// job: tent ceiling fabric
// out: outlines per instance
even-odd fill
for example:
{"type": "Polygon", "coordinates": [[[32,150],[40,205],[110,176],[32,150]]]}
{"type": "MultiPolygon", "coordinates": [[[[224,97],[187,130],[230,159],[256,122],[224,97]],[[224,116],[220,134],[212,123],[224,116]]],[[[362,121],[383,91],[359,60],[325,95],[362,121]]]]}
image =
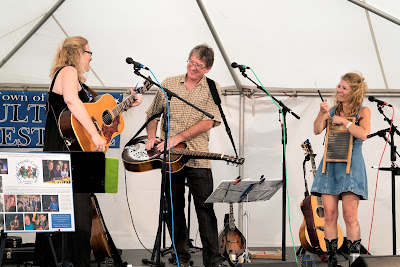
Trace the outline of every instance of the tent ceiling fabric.
{"type": "MultiPolygon", "coordinates": [[[[316,0],[298,1],[293,0],[285,1],[261,0],[246,1],[230,0],[217,1],[203,0],[204,4],[230,60],[251,66],[265,87],[302,88],[331,88],[336,85],[339,76],[348,71],[358,70],[364,74],[370,89],[386,89],[373,43],[365,9],[345,0],[320,1],[316,0]]],[[[132,87],[141,79],[133,74],[131,66],[125,63],[125,58],[130,57],[151,68],[159,80],[185,71],[188,52],[194,45],[206,42],[216,50],[215,65],[209,75],[224,87],[233,86],[234,82],[219,51],[196,1],[161,0],[137,1],[122,0],[114,2],[89,0],[85,1],[69,0],[60,6],[54,15],[68,35],[81,35],[87,38],[93,52],[92,68],[107,87],[132,87]]],[[[0,70],[0,83],[47,84],[49,80],[48,74],[56,48],[65,37],[62,31],[53,18],[49,19],[0,70]]],[[[7,0],[0,3],[0,60],[8,53],[56,2],[48,0],[33,1],[19,0],[7,0]],[[35,18],[39,18],[18,30],[13,31],[35,18]]],[[[388,83],[389,89],[400,89],[399,63],[400,59],[400,26],[370,12],[372,25],[388,83]]],[[[369,4],[395,17],[400,18],[400,6],[397,0],[370,0],[369,4]]],[[[100,82],[92,73],[88,73],[88,85],[101,86],[100,82]]],[[[240,77],[244,86],[252,85],[245,78],[240,77]]]]}

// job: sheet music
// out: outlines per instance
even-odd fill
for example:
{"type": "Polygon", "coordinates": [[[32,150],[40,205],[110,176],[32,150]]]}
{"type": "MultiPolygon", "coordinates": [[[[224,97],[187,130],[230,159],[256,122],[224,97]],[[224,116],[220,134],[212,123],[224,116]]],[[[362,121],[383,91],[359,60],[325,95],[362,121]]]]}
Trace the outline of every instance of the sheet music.
{"type": "Polygon", "coordinates": [[[219,185],[204,203],[237,203],[245,201],[251,202],[258,201],[264,201],[270,199],[282,186],[282,180],[278,179],[274,179],[272,180],[264,180],[261,184],[259,180],[243,180],[235,184],[237,180],[226,180],[222,181],[219,185]]]}

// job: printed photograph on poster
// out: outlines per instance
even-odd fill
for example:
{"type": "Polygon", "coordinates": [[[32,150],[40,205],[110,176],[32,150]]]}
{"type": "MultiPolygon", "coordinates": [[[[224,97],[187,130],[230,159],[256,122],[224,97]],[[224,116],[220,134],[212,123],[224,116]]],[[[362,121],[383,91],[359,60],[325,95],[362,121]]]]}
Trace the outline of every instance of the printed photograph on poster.
{"type": "Polygon", "coordinates": [[[0,193],[3,193],[3,184],[2,180],[3,180],[2,176],[0,176],[0,193]]]}
{"type": "Polygon", "coordinates": [[[16,212],[16,203],[15,199],[16,199],[15,195],[10,194],[10,195],[5,194],[4,197],[5,208],[5,212],[16,212]]]}
{"type": "Polygon", "coordinates": [[[23,214],[21,213],[6,213],[5,216],[5,220],[6,230],[13,231],[23,230],[23,214]]]}
{"type": "Polygon", "coordinates": [[[1,158],[0,161],[0,174],[8,174],[8,168],[7,159],[1,158]]]}
{"type": "Polygon", "coordinates": [[[58,212],[59,211],[59,207],[58,196],[56,195],[42,195],[43,203],[43,207],[44,211],[54,212],[58,212]]]}
{"type": "Polygon", "coordinates": [[[34,228],[39,231],[42,230],[49,230],[49,226],[48,213],[41,213],[39,214],[34,214],[32,215],[35,220],[35,224],[34,228]]]}
{"type": "Polygon", "coordinates": [[[4,214],[0,214],[0,231],[4,230],[4,214]]]}
{"type": "Polygon", "coordinates": [[[47,214],[31,213],[25,213],[24,216],[24,229],[25,231],[42,230],[48,230],[49,227],[47,214]]]}
{"type": "Polygon", "coordinates": [[[40,195],[17,195],[17,211],[20,212],[40,212],[41,210],[41,200],[40,195]]]}
{"type": "Polygon", "coordinates": [[[71,179],[70,174],[70,163],[69,161],[57,160],[43,160],[42,164],[44,173],[43,174],[43,182],[48,183],[70,183],[71,179]]]}
{"type": "Polygon", "coordinates": [[[0,194],[0,212],[4,212],[4,201],[3,194],[0,194]]]}

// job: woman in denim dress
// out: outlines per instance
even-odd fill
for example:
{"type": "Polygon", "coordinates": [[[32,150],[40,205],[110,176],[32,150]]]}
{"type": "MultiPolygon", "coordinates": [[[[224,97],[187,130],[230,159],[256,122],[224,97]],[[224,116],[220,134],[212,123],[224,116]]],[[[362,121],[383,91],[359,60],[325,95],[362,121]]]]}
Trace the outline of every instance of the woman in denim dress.
{"type": "Polygon", "coordinates": [[[314,122],[314,133],[318,136],[327,126],[330,117],[333,125],[344,125],[349,133],[354,137],[350,169],[350,173],[346,175],[346,167],[347,163],[335,162],[327,162],[325,174],[322,174],[322,159],[317,171],[311,191],[313,195],[322,196],[325,219],[324,231],[327,250],[329,260],[327,266],[340,266],[337,262],[337,249],[338,235],[337,231],[338,209],[339,200],[342,199],[343,218],[346,224],[347,244],[350,253],[359,253],[360,247],[360,229],[358,221],[358,207],[360,199],[363,200],[368,198],[367,179],[365,165],[362,153],[362,144],[370,132],[370,109],[361,105],[366,94],[367,86],[362,76],[356,73],[347,73],[341,77],[341,80],[337,87],[334,97],[334,106],[330,109],[326,99],[321,103],[319,112],[314,122]],[[356,121],[354,124],[344,117],[355,117],[356,121]]]}

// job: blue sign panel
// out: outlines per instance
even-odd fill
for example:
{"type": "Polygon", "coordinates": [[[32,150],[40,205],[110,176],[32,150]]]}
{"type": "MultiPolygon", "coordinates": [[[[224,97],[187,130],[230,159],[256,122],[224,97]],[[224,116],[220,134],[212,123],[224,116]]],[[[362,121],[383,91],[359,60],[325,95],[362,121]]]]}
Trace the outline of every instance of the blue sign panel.
{"type": "MultiPolygon", "coordinates": [[[[39,148],[43,147],[44,137],[44,132],[46,117],[45,105],[47,96],[47,92],[5,91],[0,91],[0,147],[8,147],[13,148],[17,147],[30,148],[39,148]]],[[[120,136],[115,137],[110,144],[110,148],[115,148],[119,147],[120,141],[120,136]]],[[[115,98],[118,104],[121,102],[123,97],[121,93],[109,93],[115,98]]]]}

